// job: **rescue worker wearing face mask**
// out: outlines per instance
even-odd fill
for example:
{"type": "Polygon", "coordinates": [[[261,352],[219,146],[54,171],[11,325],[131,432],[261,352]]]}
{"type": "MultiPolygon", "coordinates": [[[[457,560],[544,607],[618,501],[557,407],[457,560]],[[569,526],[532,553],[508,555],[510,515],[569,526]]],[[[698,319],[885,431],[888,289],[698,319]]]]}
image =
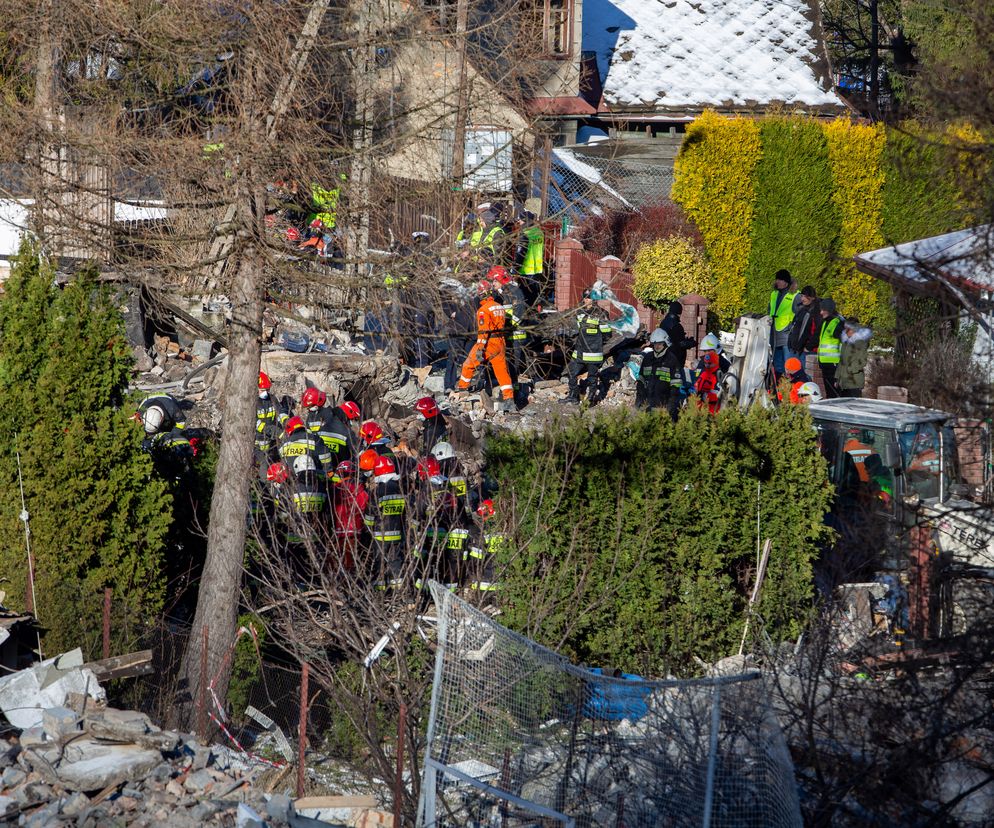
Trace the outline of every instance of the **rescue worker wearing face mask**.
{"type": "Polygon", "coordinates": [[[328,406],[326,394],[316,387],[308,387],[301,396],[300,404],[308,430],[319,437],[324,447],[322,454],[322,461],[325,468],[331,472],[343,460],[353,460],[357,454],[358,444],[352,425],[360,420],[360,408],[355,402],[347,401],[338,406],[328,406]]]}
{"type": "Polygon", "coordinates": [[[430,397],[423,397],[416,402],[414,407],[418,417],[422,423],[421,440],[421,451],[422,455],[428,455],[438,443],[447,441],[448,435],[447,424],[434,398],[430,397]]]}
{"type": "Polygon", "coordinates": [[[269,466],[275,458],[277,445],[280,435],[291,415],[286,405],[272,398],[271,393],[272,383],[269,376],[260,370],[258,377],[258,391],[255,446],[256,463],[261,475],[265,475],[269,466]]]}
{"type": "Polygon", "coordinates": [[[581,309],[576,318],[577,333],[576,342],[568,369],[569,392],[566,399],[567,403],[576,404],[580,402],[579,376],[586,373],[587,398],[590,405],[595,405],[601,397],[599,372],[604,363],[604,347],[614,330],[607,323],[607,314],[596,303],[589,289],[584,291],[581,309]]]}
{"type": "Polygon", "coordinates": [[[665,408],[673,419],[677,418],[680,395],[679,391],[682,384],[682,366],[678,354],[673,351],[669,335],[659,327],[651,333],[649,347],[643,350],[636,397],[636,406],[643,408],[665,408]]]}
{"type": "Polygon", "coordinates": [[[389,457],[381,456],[375,462],[371,480],[372,486],[365,516],[365,522],[373,541],[371,571],[374,587],[378,589],[396,588],[402,585],[406,561],[405,557],[407,512],[407,501],[401,488],[400,479],[393,461],[389,457]]]}

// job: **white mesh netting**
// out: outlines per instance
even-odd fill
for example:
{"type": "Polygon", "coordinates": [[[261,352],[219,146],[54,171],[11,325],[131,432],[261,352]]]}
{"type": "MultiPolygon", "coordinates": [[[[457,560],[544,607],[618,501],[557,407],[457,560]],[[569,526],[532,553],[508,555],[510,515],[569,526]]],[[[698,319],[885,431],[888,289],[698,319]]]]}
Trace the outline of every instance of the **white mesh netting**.
{"type": "Polygon", "coordinates": [[[505,628],[437,584],[431,585],[438,612],[438,648],[418,825],[423,826],[602,826],[632,828],[655,826],[800,826],[801,819],[791,760],[759,673],[696,680],[648,681],[612,677],[572,665],[561,656],[505,628]]]}

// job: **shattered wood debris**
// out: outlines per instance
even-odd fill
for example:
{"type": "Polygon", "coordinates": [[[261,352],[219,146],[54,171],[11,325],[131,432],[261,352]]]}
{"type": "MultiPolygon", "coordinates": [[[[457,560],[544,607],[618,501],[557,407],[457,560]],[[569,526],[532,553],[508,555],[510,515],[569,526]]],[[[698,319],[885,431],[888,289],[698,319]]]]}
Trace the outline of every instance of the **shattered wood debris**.
{"type": "Polygon", "coordinates": [[[14,673],[0,681],[0,708],[20,733],[0,740],[0,824],[39,827],[55,824],[97,828],[104,825],[169,826],[237,825],[243,828],[329,826],[386,826],[394,824],[389,812],[376,798],[368,796],[312,796],[295,801],[276,790],[294,777],[268,763],[222,746],[202,744],[192,735],[159,729],[144,713],[108,707],[96,677],[132,675],[144,668],[146,651],[84,665],[79,649],[14,673]]]}

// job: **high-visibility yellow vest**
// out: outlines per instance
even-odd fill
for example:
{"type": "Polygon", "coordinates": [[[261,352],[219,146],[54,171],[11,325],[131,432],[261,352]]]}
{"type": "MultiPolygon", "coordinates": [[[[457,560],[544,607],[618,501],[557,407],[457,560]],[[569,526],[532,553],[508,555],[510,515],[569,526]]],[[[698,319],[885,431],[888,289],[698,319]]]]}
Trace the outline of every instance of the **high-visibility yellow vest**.
{"type": "Polygon", "coordinates": [[[818,359],[820,363],[839,364],[841,355],[841,340],[837,332],[842,322],[838,316],[823,322],[820,331],[818,350],[818,359]]]}
{"type": "Polygon", "coordinates": [[[794,299],[797,295],[797,291],[785,293],[782,300],[777,304],[778,291],[774,290],[771,294],[769,315],[773,317],[774,325],[776,331],[783,331],[790,325],[794,318],[793,303],[794,299]]]}
{"type": "Polygon", "coordinates": [[[310,186],[312,200],[317,211],[314,215],[327,229],[335,228],[337,216],[337,206],[341,190],[337,188],[331,190],[322,188],[317,184],[312,182],[310,186]]]}
{"type": "Polygon", "coordinates": [[[544,233],[540,227],[533,226],[526,229],[524,233],[528,243],[525,256],[520,271],[522,275],[538,275],[543,273],[544,255],[544,233]]]}

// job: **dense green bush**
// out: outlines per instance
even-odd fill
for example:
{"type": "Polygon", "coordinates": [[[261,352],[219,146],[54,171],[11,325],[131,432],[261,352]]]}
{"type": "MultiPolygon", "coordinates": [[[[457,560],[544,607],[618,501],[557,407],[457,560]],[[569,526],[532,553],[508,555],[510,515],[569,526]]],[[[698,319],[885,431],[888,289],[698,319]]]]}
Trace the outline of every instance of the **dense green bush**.
{"type": "Polygon", "coordinates": [[[696,293],[713,300],[716,296],[717,288],[714,272],[701,244],[682,237],[673,237],[643,245],[637,252],[632,270],[634,277],[632,291],[636,298],[648,306],[664,310],[669,302],[689,293],[696,293]]]}
{"type": "Polygon", "coordinates": [[[934,139],[909,123],[900,129],[888,129],[882,160],[884,170],[882,232],[886,244],[896,244],[936,235],[956,229],[958,225],[958,190],[955,186],[948,163],[947,151],[934,139]]]}
{"type": "Polygon", "coordinates": [[[121,319],[110,293],[97,285],[94,272],[86,269],[62,290],[54,286],[54,273],[27,244],[14,264],[0,303],[0,377],[5,391],[0,400],[0,420],[7,438],[0,447],[0,565],[8,581],[8,604],[23,609],[27,590],[25,542],[18,474],[18,454],[36,569],[36,613],[48,631],[44,641],[48,652],[83,645],[91,657],[100,639],[103,588],[113,588],[115,646],[126,646],[124,639],[160,611],[164,596],[163,543],[171,520],[171,501],[164,484],[153,477],[151,460],[140,451],[141,429],[129,417],[133,410],[124,404],[132,360],[121,319]]]}
{"type": "Polygon", "coordinates": [[[780,268],[788,268],[798,281],[798,287],[812,283],[821,295],[825,291],[838,242],[841,220],[837,206],[832,201],[833,183],[826,140],[820,125],[815,120],[799,118],[771,118],[761,122],[760,131],[762,153],[755,169],[755,204],[751,232],[750,256],[747,269],[744,308],[747,312],[768,313],[773,274],[780,268]]]}
{"type": "Polygon", "coordinates": [[[514,533],[504,563],[503,619],[508,625],[580,661],[654,675],[695,673],[695,657],[710,661],[736,652],[757,561],[757,505],[761,536],[773,539],[773,552],[758,608],[772,637],[796,637],[812,602],[812,562],[825,531],[822,521],[832,495],[808,413],[799,406],[776,411],[756,408],[747,413],[728,409],[714,418],[689,409],[674,425],[666,415],[620,411],[589,418],[576,416],[551,424],[542,436],[495,435],[488,444],[488,463],[501,484],[500,511],[514,533]]]}

